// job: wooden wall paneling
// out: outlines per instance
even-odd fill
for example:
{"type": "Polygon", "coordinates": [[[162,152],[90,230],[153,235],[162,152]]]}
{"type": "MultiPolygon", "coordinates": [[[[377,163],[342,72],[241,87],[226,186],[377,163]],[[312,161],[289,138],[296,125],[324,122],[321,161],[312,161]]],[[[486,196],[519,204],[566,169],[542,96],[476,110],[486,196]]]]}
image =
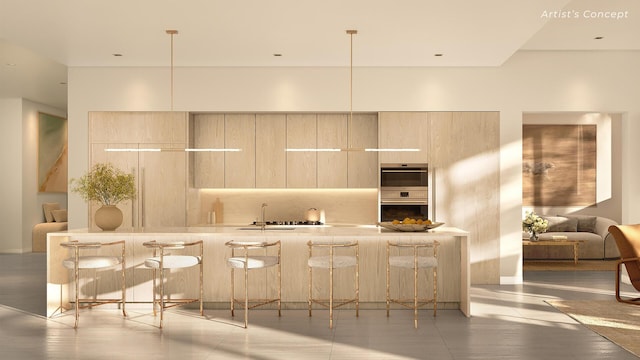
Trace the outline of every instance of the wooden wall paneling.
{"type": "MultiPolygon", "coordinates": [[[[287,188],[313,188],[317,187],[317,152],[287,152],[287,188]]],[[[316,128],[316,114],[287,114],[287,148],[308,148],[315,149],[317,145],[316,128]]]]}
{"type": "Polygon", "coordinates": [[[224,175],[226,188],[255,188],[255,161],[256,157],[255,150],[255,114],[225,114],[225,147],[242,149],[238,152],[224,152],[225,164],[225,168],[224,175]]]}
{"type": "Polygon", "coordinates": [[[494,220],[499,218],[499,182],[500,178],[499,151],[500,146],[499,131],[499,112],[430,112],[431,132],[431,170],[435,171],[436,220],[445,222],[449,225],[464,229],[470,232],[471,282],[475,284],[486,283],[499,283],[499,229],[494,220]]]}
{"type": "Polygon", "coordinates": [[[256,169],[256,188],[282,188],[286,187],[286,114],[256,114],[256,152],[256,161],[255,165],[256,169]]]}
{"type": "MultiPolygon", "coordinates": [[[[317,188],[347,188],[347,152],[317,152],[317,188]]],[[[346,148],[348,144],[347,134],[348,116],[344,114],[317,114],[317,149],[325,149],[346,148]]]]}

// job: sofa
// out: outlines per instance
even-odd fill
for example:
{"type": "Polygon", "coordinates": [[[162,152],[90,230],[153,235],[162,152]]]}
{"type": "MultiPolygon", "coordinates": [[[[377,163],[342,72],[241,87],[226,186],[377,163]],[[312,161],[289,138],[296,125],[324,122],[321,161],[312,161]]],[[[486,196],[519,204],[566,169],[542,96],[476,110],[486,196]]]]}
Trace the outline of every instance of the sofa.
{"type": "Polygon", "coordinates": [[[51,232],[62,231],[67,230],[68,226],[67,217],[67,209],[61,209],[59,203],[43,203],[44,222],[36,224],[32,230],[32,252],[46,252],[46,244],[47,234],[51,232]]]}
{"type": "MultiPolygon", "coordinates": [[[[538,235],[540,240],[553,240],[554,236],[566,236],[567,239],[574,240],[583,240],[579,247],[578,259],[618,259],[620,255],[613,237],[609,233],[607,228],[611,225],[618,225],[615,221],[604,217],[583,215],[541,215],[541,217],[547,220],[549,224],[547,231],[538,235]]],[[[525,246],[523,249],[523,259],[530,260],[551,259],[556,260],[573,259],[573,248],[569,246],[525,246]]],[[[530,234],[523,232],[523,239],[528,239],[530,234]]]]}

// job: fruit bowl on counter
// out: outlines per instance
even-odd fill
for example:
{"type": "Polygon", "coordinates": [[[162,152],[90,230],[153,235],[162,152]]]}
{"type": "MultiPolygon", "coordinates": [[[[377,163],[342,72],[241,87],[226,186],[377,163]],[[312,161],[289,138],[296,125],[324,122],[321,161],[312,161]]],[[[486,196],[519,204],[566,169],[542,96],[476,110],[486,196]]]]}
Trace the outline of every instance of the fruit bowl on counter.
{"type": "Polygon", "coordinates": [[[396,231],[413,232],[417,232],[430,230],[438,227],[444,224],[443,222],[421,221],[414,221],[406,219],[402,221],[384,222],[378,222],[377,224],[382,227],[388,229],[396,231]]]}

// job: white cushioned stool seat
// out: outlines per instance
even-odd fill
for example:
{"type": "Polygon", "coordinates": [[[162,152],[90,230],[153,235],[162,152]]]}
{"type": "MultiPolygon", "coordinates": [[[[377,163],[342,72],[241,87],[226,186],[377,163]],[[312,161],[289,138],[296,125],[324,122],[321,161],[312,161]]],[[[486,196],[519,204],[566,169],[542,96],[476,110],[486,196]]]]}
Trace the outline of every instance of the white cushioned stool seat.
{"type": "MultiPolygon", "coordinates": [[[[333,256],[333,268],[340,268],[351,267],[356,266],[357,260],[355,256],[333,256]]],[[[314,256],[308,259],[308,266],[316,268],[329,268],[330,264],[330,256],[314,256]]]]}
{"type": "MultiPolygon", "coordinates": [[[[78,267],[81,269],[96,269],[109,267],[121,264],[123,260],[119,257],[107,256],[80,256],[78,262],[78,267]]],[[[74,269],[74,258],[68,258],[63,261],[63,267],[70,269],[74,269]]]]}
{"type": "MultiPolygon", "coordinates": [[[[277,265],[279,260],[277,256],[253,256],[253,255],[248,258],[248,262],[247,267],[249,269],[254,269],[268,267],[277,265]]],[[[247,260],[245,257],[232,257],[227,259],[227,265],[234,268],[239,268],[241,269],[245,267],[245,263],[247,260]]]]}
{"type": "MultiPolygon", "coordinates": [[[[174,268],[185,268],[197,265],[201,263],[202,258],[198,256],[182,255],[165,255],[163,258],[163,266],[165,269],[174,268]]],[[[145,267],[159,269],[160,267],[160,257],[156,256],[157,257],[147,258],[144,263],[145,267]]]]}
{"type": "MultiPolygon", "coordinates": [[[[389,264],[390,266],[406,268],[414,268],[414,256],[389,256],[389,264]]],[[[417,259],[417,264],[418,268],[424,268],[437,267],[438,263],[437,258],[433,257],[429,257],[419,256],[417,259]]]]}

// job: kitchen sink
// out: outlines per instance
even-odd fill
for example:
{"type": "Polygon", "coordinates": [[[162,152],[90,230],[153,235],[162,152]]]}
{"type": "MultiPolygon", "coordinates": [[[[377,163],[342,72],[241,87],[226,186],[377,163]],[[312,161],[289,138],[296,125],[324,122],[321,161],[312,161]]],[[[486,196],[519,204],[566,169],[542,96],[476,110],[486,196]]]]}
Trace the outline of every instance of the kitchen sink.
{"type": "MultiPolygon", "coordinates": [[[[264,228],[264,230],[269,231],[291,230],[295,230],[295,227],[290,227],[276,226],[270,227],[272,226],[268,226],[264,228]]],[[[252,226],[248,227],[243,227],[237,229],[239,230],[261,230],[263,229],[259,226],[252,226]]]]}

